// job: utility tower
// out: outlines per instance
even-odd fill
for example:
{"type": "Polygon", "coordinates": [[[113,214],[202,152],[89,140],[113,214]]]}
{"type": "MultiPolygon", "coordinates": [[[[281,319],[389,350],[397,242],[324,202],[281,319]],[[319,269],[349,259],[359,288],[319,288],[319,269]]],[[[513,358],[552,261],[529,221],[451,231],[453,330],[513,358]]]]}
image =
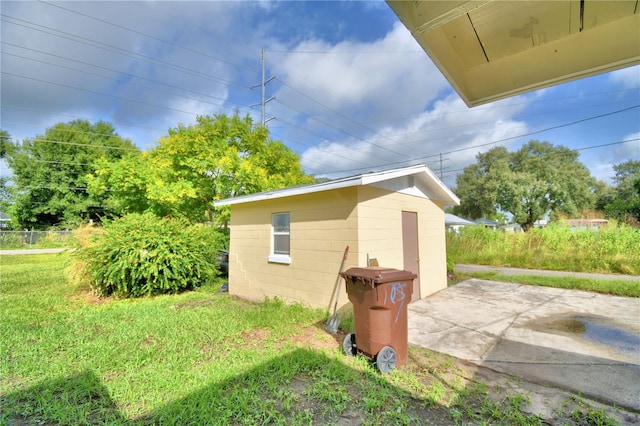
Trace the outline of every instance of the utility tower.
{"type": "Polygon", "coordinates": [[[445,170],[448,168],[443,168],[443,162],[449,160],[449,158],[443,158],[443,156],[441,152],[439,155],[439,177],[442,182],[444,179],[443,170],[445,170]]]}
{"type": "Polygon", "coordinates": [[[275,76],[272,76],[265,80],[265,51],[266,50],[262,49],[262,59],[261,57],[262,65],[262,79],[261,83],[251,86],[251,88],[261,87],[261,102],[258,104],[252,104],[251,107],[261,106],[261,122],[262,126],[266,126],[267,122],[272,120],[276,117],[272,116],[265,119],[265,104],[272,100],[276,97],[272,96],[267,99],[266,96],[266,84],[275,79],[275,76]]]}

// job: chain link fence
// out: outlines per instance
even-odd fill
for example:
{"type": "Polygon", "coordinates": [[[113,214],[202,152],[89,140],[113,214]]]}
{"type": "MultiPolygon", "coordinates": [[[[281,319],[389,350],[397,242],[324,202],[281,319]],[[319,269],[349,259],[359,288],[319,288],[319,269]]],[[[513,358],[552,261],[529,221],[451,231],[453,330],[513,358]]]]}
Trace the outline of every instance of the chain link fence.
{"type": "Polygon", "coordinates": [[[0,231],[0,249],[41,248],[72,247],[72,237],[73,231],[69,230],[57,231],[44,231],[27,230],[23,231],[0,231]]]}

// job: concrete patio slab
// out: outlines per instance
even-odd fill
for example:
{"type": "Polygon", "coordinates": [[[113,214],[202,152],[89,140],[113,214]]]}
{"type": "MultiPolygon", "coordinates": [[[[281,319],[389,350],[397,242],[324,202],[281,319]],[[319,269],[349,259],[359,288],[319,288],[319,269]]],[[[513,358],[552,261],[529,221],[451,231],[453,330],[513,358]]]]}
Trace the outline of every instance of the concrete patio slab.
{"type": "Polygon", "coordinates": [[[613,404],[640,413],[640,299],[605,295],[588,292],[471,279],[409,305],[409,343],[451,355],[500,372],[514,375],[533,382],[559,387],[609,404],[613,404]]]}

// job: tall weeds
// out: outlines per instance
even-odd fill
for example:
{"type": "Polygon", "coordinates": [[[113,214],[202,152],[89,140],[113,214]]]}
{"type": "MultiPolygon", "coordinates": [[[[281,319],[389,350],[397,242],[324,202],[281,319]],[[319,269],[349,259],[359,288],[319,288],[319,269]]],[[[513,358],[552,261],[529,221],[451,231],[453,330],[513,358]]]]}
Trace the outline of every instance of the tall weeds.
{"type": "Polygon", "coordinates": [[[499,266],[508,266],[535,269],[561,270],[583,272],[618,273],[634,275],[640,275],[640,229],[623,225],[595,231],[591,230],[573,230],[569,227],[551,226],[533,229],[526,233],[511,233],[493,230],[477,226],[463,228],[459,234],[451,233],[447,235],[447,254],[456,263],[475,263],[499,266]]]}

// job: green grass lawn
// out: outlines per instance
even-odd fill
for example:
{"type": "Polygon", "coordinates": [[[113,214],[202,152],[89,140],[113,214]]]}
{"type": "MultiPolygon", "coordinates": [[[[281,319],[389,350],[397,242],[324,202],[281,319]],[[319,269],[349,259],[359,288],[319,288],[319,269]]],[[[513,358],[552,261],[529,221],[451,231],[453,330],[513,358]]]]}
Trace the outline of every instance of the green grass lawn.
{"type": "Polygon", "coordinates": [[[516,275],[507,275],[491,271],[493,272],[466,272],[457,277],[455,283],[471,277],[488,280],[506,282],[513,282],[523,284],[558,288],[588,291],[619,296],[632,297],[640,297],[640,281],[620,280],[608,280],[584,278],[565,276],[516,275]]]}
{"type": "MultiPolygon", "coordinates": [[[[341,337],[332,336],[324,330],[326,313],[296,305],[287,306],[277,300],[252,304],[217,292],[221,282],[183,294],[128,300],[98,299],[85,288],[78,288],[68,283],[64,269],[69,255],[0,256],[0,334],[2,341],[0,349],[0,424],[238,424],[541,424],[540,417],[524,414],[519,407],[526,402],[526,394],[506,394],[499,399],[455,359],[418,348],[410,348],[410,363],[382,376],[362,357],[346,357],[341,350],[341,337]]],[[[582,408],[576,419],[591,417],[607,420],[599,411],[582,408]]]]}

